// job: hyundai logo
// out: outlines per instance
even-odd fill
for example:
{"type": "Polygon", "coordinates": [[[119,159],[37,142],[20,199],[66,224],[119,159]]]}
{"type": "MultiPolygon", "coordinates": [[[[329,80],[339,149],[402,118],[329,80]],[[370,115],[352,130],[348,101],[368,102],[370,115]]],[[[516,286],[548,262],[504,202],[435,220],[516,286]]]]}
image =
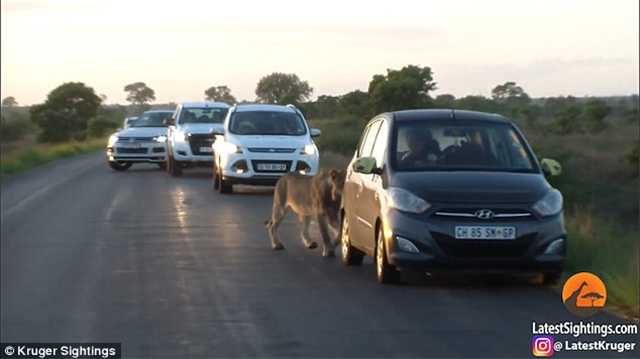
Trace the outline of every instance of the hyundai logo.
{"type": "Polygon", "coordinates": [[[488,209],[479,209],[481,210],[477,210],[474,215],[478,218],[481,219],[492,219],[494,216],[494,212],[488,209]]]}

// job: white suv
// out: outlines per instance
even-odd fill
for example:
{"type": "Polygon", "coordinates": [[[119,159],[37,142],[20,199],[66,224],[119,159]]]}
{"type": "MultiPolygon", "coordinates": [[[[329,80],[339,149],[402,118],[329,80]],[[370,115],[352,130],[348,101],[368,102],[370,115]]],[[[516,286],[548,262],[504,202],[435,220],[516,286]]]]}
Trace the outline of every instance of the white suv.
{"type": "Polygon", "coordinates": [[[168,153],[166,166],[168,173],[174,176],[180,176],[184,168],[200,165],[210,166],[213,160],[212,147],[214,133],[220,133],[223,129],[223,122],[229,108],[228,104],[221,102],[194,102],[179,104],[169,124],[168,131],[168,153]]]}
{"type": "Polygon", "coordinates": [[[136,121],[130,122],[128,127],[117,132],[110,136],[108,141],[106,154],[108,163],[111,168],[117,171],[124,171],[131,167],[133,163],[156,163],[163,169],[166,161],[166,141],[167,129],[165,124],[165,120],[171,117],[174,112],[170,110],[155,110],[144,112],[141,116],[136,117],[136,121]]]}
{"type": "Polygon", "coordinates": [[[224,134],[217,137],[213,145],[214,155],[214,188],[223,193],[233,193],[233,184],[266,185],[274,185],[282,175],[291,172],[312,176],[317,173],[319,165],[319,152],[312,138],[320,135],[320,130],[309,128],[303,114],[292,105],[283,106],[277,105],[252,104],[234,106],[229,110],[224,123],[224,134]]]}

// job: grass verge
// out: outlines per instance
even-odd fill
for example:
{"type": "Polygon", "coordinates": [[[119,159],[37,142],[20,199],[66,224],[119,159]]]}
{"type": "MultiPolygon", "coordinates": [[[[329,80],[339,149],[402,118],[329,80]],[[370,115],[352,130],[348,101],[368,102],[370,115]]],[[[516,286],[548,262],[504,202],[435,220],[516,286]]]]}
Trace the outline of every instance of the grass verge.
{"type": "Polygon", "coordinates": [[[0,159],[0,177],[25,171],[34,167],[40,165],[59,159],[85,153],[89,153],[105,147],[106,143],[106,138],[92,138],[82,142],[76,141],[54,144],[35,144],[12,149],[5,151],[3,147],[0,159]]]}

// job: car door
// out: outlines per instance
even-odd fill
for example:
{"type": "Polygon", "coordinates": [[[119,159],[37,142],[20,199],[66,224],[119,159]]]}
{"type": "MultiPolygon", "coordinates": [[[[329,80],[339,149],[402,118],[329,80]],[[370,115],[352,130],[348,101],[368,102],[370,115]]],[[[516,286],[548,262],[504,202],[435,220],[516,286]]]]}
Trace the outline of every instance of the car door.
{"type": "MultiPolygon", "coordinates": [[[[350,222],[350,231],[352,244],[359,249],[367,250],[367,235],[372,231],[373,224],[366,220],[366,204],[362,202],[365,186],[371,175],[359,173],[351,170],[350,181],[352,184],[352,208],[350,222]]],[[[373,145],[380,126],[381,121],[377,120],[372,122],[369,126],[365,137],[361,147],[358,152],[355,158],[367,157],[371,156],[373,145]]]]}
{"type": "MultiPolygon", "coordinates": [[[[382,187],[382,175],[374,173],[362,176],[363,189],[359,199],[359,212],[360,220],[363,224],[367,224],[362,235],[362,243],[368,253],[374,253],[376,243],[375,240],[376,231],[375,224],[380,215],[380,207],[379,198],[382,187]]],[[[388,141],[388,122],[383,119],[380,122],[380,126],[372,147],[372,151],[370,156],[376,158],[376,167],[383,169],[385,165],[384,159],[388,141]]]]}

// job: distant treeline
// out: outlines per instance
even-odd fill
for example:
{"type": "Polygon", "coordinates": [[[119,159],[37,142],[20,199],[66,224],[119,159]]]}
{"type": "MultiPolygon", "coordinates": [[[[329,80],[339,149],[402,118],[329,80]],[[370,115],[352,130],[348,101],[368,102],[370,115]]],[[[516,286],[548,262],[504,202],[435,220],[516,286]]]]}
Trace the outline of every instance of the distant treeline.
{"type": "MultiPolygon", "coordinates": [[[[340,96],[320,95],[313,101],[309,101],[314,88],[294,74],[272,73],[260,79],[256,87],[256,99],[250,102],[293,104],[298,105],[310,119],[333,119],[337,117],[363,122],[378,113],[403,109],[428,108],[453,108],[498,113],[523,121],[530,127],[544,126],[547,130],[560,134],[585,133],[598,134],[608,126],[606,118],[610,116],[632,122],[638,121],[638,95],[600,98],[554,97],[532,99],[523,88],[514,82],[505,82],[494,87],[490,97],[471,95],[457,98],[449,94],[431,95],[438,87],[430,67],[408,65],[399,70],[388,69],[386,74],[377,74],[373,76],[366,91],[355,90],[340,96]]],[[[176,104],[150,105],[155,99],[155,91],[143,82],[134,82],[123,87],[130,105],[105,105],[106,95],[97,95],[94,89],[80,82],[68,82],[52,90],[44,103],[28,107],[20,107],[14,97],[8,97],[2,100],[1,137],[2,142],[18,140],[30,134],[36,134],[40,142],[59,142],[103,136],[121,126],[124,117],[139,114],[150,107],[174,108],[176,104]]],[[[226,85],[210,86],[202,92],[205,100],[232,102],[237,101],[226,85]]]]}

